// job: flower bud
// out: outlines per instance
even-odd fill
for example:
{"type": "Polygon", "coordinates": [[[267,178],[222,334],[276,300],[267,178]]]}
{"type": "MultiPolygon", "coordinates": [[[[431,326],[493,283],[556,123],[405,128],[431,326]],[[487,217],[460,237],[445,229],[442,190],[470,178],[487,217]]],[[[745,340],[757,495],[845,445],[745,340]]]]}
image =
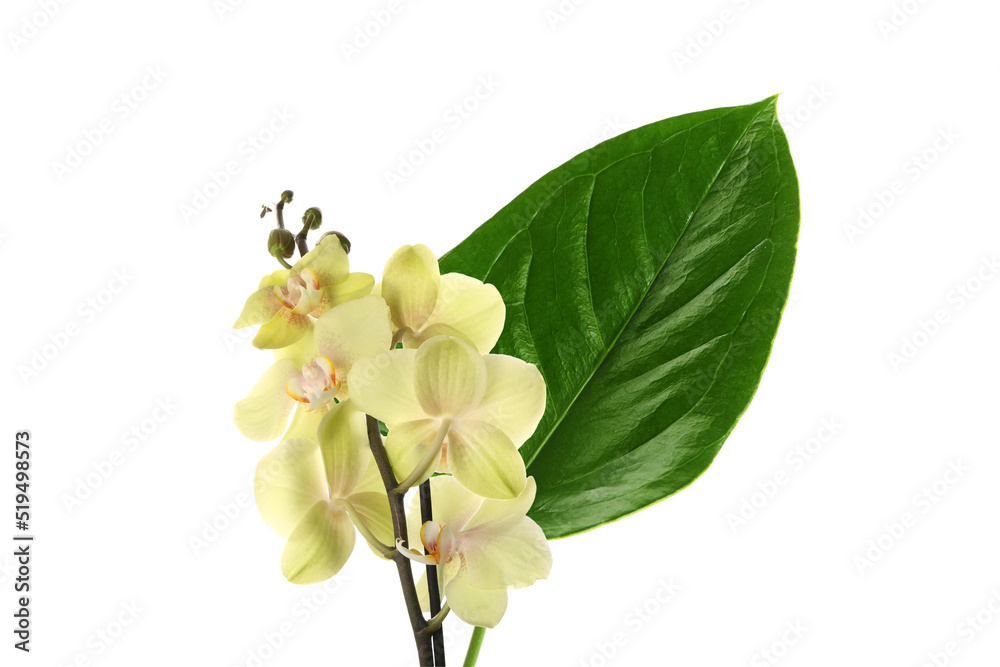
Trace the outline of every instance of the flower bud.
{"type": "Polygon", "coordinates": [[[294,254],[295,248],[295,239],[293,234],[289,230],[283,229],[275,229],[270,232],[268,240],[268,247],[269,253],[277,257],[290,258],[294,254]]]}
{"type": "Polygon", "coordinates": [[[285,203],[291,203],[293,199],[293,192],[290,190],[284,190],[281,195],[281,200],[285,203]]]}
{"type": "Polygon", "coordinates": [[[302,219],[304,224],[311,230],[316,230],[321,226],[322,218],[321,210],[317,207],[311,207],[304,212],[302,219]]]}

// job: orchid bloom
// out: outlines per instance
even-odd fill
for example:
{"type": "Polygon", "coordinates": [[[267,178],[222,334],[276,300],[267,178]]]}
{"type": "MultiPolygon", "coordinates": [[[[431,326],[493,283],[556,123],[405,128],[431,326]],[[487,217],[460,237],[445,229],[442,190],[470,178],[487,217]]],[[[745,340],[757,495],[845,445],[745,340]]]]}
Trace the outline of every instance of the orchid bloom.
{"type": "Polygon", "coordinates": [[[425,245],[405,246],[398,249],[386,263],[380,288],[381,294],[389,305],[398,338],[408,348],[416,348],[433,336],[446,335],[458,337],[472,344],[482,353],[487,353],[494,347],[503,330],[506,312],[502,297],[494,286],[461,274],[453,273],[442,276],[434,253],[425,245]]]}
{"type": "Polygon", "coordinates": [[[465,488],[487,498],[507,499],[519,497],[525,486],[526,470],[517,448],[533,433],[545,409],[545,383],[536,366],[506,355],[481,355],[475,347],[455,337],[439,336],[430,339],[417,350],[397,349],[356,363],[349,376],[352,400],[359,409],[383,421],[390,428],[385,447],[402,490],[423,482],[436,471],[451,473],[465,488]]]}
{"type": "Polygon", "coordinates": [[[280,436],[287,425],[292,408],[298,402],[300,411],[323,411],[335,400],[346,400],[349,396],[347,379],[349,371],[359,359],[376,356],[390,348],[392,334],[388,307],[380,296],[369,295],[333,307],[317,320],[312,331],[294,345],[275,352],[277,360],[264,374],[245,398],[235,404],[234,415],[236,425],[246,437],[259,442],[272,440],[280,436]]]}
{"type": "MultiPolygon", "coordinates": [[[[535,498],[536,487],[533,478],[528,478],[524,489],[517,498],[510,500],[485,500],[468,491],[453,478],[441,475],[430,480],[434,502],[434,519],[421,525],[419,497],[415,497],[407,516],[408,532],[412,544],[422,543],[424,553],[409,549],[397,542],[397,549],[410,559],[428,565],[437,565],[440,585],[453,612],[464,621],[473,625],[491,628],[499,623],[507,607],[507,589],[528,586],[548,576],[552,565],[551,553],[544,532],[526,514],[535,498]]],[[[418,585],[422,606],[427,610],[427,584],[425,575],[418,585]]]]}
{"type": "Polygon", "coordinates": [[[387,497],[369,448],[365,417],[347,401],[334,406],[321,421],[318,431],[318,441],[304,438],[286,440],[264,457],[257,467],[255,479],[255,498],[260,514],[272,529],[287,540],[281,559],[281,570],[291,583],[308,584],[326,580],[338,573],[355,548],[355,526],[378,554],[388,558],[392,551],[385,545],[392,542],[393,532],[387,497]]]}
{"type": "Polygon", "coordinates": [[[374,277],[363,273],[350,273],[347,255],[338,238],[332,235],[326,237],[290,269],[276,271],[261,280],[258,290],[248,298],[240,315],[232,328],[242,328],[258,324],[263,324],[252,342],[254,346],[263,349],[276,349],[286,347],[300,340],[311,329],[313,320],[337,304],[369,294],[374,284],[374,277]]]}

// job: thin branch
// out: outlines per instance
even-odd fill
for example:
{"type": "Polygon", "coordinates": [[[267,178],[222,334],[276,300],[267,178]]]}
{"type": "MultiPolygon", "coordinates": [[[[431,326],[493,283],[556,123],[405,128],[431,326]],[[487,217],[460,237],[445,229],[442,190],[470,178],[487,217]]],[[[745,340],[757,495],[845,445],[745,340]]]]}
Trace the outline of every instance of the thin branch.
{"type": "Polygon", "coordinates": [[[309,251],[307,240],[307,236],[310,229],[309,225],[307,223],[296,236],[295,239],[301,257],[304,257],[309,251]]]}
{"type": "MultiPolygon", "coordinates": [[[[402,590],[413,632],[421,667],[434,667],[434,661],[431,637],[422,631],[427,627],[427,623],[421,611],[410,562],[403,554],[397,551],[393,556],[398,572],[402,590]]],[[[396,482],[382,439],[378,421],[370,415],[366,415],[370,447],[387,493],[396,538],[408,545],[406,518],[402,495],[393,492],[396,482]]]]}
{"type": "MultiPolygon", "coordinates": [[[[428,588],[429,608],[430,614],[434,617],[431,622],[431,626],[441,610],[440,590],[438,580],[437,564],[426,566],[426,576],[428,588]]],[[[420,484],[419,491],[422,524],[433,520],[433,512],[430,479],[420,484]]],[[[445,649],[442,629],[439,627],[433,632],[432,639],[435,663],[435,667],[445,667],[445,649]]]]}
{"type": "Polygon", "coordinates": [[[280,198],[276,205],[275,209],[277,225],[280,230],[285,228],[283,217],[283,208],[285,204],[284,199],[280,198]]]}

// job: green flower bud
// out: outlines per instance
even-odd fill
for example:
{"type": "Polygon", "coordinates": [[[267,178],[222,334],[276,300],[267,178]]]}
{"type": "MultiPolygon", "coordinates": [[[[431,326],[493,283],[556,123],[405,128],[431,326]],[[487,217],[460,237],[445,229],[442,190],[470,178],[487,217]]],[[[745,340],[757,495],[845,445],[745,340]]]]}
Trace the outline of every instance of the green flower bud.
{"type": "Polygon", "coordinates": [[[290,190],[284,190],[281,195],[281,200],[285,203],[291,203],[293,199],[293,192],[290,190]]]}
{"type": "Polygon", "coordinates": [[[295,237],[289,230],[283,229],[275,229],[270,232],[268,240],[268,249],[269,253],[277,257],[290,258],[294,254],[295,248],[295,237]]]}
{"type": "Polygon", "coordinates": [[[311,230],[319,229],[322,222],[322,217],[321,210],[317,207],[311,207],[304,212],[302,219],[304,224],[311,230]]]}

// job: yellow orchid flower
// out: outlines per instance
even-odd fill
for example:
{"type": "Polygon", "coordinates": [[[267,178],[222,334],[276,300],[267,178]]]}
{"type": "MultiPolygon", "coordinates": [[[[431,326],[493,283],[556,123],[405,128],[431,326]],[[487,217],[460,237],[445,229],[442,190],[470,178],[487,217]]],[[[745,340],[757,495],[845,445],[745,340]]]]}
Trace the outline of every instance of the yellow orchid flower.
{"type": "MultiPolygon", "coordinates": [[[[388,307],[380,296],[370,295],[337,305],[319,317],[311,331],[293,345],[275,352],[277,360],[264,374],[245,398],[239,401],[234,408],[234,421],[241,432],[249,439],[260,442],[274,440],[284,432],[293,407],[298,403],[300,412],[321,412],[317,415],[301,415],[301,421],[311,422],[313,429],[322,413],[335,399],[343,401],[349,398],[347,379],[349,371],[359,359],[376,356],[390,348],[392,333],[388,307]]],[[[315,438],[315,429],[311,435],[305,426],[304,437],[315,438]]]]}
{"type": "Polygon", "coordinates": [[[290,269],[276,271],[262,279],[257,290],[247,299],[242,312],[232,328],[243,328],[257,324],[263,324],[251,343],[262,350],[283,348],[299,341],[312,327],[313,320],[335,305],[370,294],[375,278],[365,273],[350,273],[347,255],[337,237],[332,235],[326,237],[290,269]]]}
{"type": "MultiPolygon", "coordinates": [[[[551,552],[544,534],[538,525],[526,515],[535,497],[536,487],[533,478],[528,478],[524,489],[517,498],[510,500],[483,499],[468,491],[452,477],[440,476],[430,480],[434,502],[434,520],[421,525],[419,497],[415,497],[407,516],[408,532],[412,544],[422,543],[423,551],[408,549],[397,542],[397,549],[411,560],[427,565],[437,565],[439,583],[453,612],[466,623],[491,629],[503,618],[508,602],[507,589],[525,587],[548,577],[552,564],[551,552]]],[[[427,612],[427,584],[426,574],[418,584],[422,605],[427,612]]]]}
{"type": "Polygon", "coordinates": [[[352,399],[358,408],[384,422],[390,430],[385,445],[402,490],[423,482],[436,471],[449,472],[467,489],[487,498],[508,499],[517,497],[525,487],[526,471],[518,448],[533,433],[545,409],[545,383],[536,366],[506,355],[482,355],[475,347],[455,337],[439,336],[430,339],[417,350],[397,349],[356,363],[349,375],[352,399]]]}
{"type": "Polygon", "coordinates": [[[489,352],[495,345],[503,330],[506,311],[501,295],[495,287],[465,275],[454,273],[441,276],[437,258],[426,245],[405,245],[398,249],[386,263],[379,289],[391,309],[393,323],[405,348],[416,348],[429,338],[440,335],[449,335],[464,339],[483,353],[489,352]]]}
{"type": "Polygon", "coordinates": [[[366,538],[374,551],[385,558],[392,554],[387,545],[394,539],[388,500],[369,447],[365,417],[347,401],[334,406],[319,423],[318,440],[299,438],[284,441],[260,461],[255,474],[255,498],[260,515],[272,529],[287,540],[281,559],[281,571],[290,582],[298,584],[318,583],[338,573],[353,551],[356,539],[355,528],[366,538]]]}

